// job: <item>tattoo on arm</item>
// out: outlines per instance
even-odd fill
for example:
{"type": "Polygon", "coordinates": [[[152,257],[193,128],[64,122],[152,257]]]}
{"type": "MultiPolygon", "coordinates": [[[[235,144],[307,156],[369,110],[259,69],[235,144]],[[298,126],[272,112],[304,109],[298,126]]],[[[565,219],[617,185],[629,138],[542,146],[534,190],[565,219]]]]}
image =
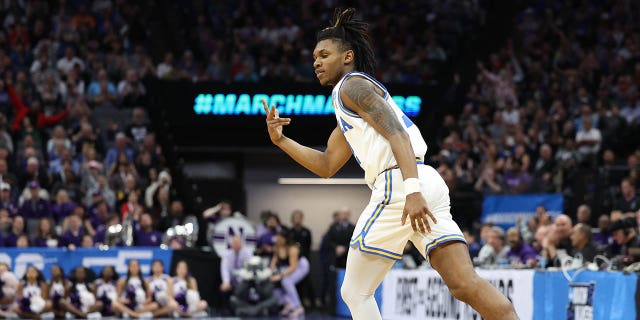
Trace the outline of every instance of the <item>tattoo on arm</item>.
{"type": "Polygon", "coordinates": [[[369,80],[357,78],[352,78],[343,87],[343,93],[359,107],[363,111],[369,114],[374,121],[385,131],[389,134],[393,134],[404,130],[401,124],[398,120],[393,110],[388,106],[386,102],[382,97],[383,92],[379,88],[372,84],[369,80]]]}

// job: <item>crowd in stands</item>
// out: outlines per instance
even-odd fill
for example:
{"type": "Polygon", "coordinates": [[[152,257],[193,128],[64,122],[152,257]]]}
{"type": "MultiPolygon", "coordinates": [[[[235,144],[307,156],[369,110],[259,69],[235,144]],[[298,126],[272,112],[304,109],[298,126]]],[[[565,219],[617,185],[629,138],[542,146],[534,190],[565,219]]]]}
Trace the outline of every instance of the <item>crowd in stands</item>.
{"type": "Polygon", "coordinates": [[[538,3],[517,13],[511,37],[500,50],[477,62],[477,75],[468,87],[463,86],[457,74],[448,93],[453,104],[462,108],[461,114],[447,114],[437,136],[439,154],[433,157],[452,191],[474,191],[484,194],[511,194],[556,192],[594,202],[594,192],[601,189],[604,213],[617,208],[621,195],[620,184],[625,177],[637,186],[640,150],[640,102],[638,94],[640,83],[640,54],[638,41],[637,2],[600,2],[580,1],[575,3],[563,2],[544,4],[538,3]],[[591,172],[591,180],[585,179],[584,172],[591,172]]]}
{"type": "Polygon", "coordinates": [[[638,222],[640,215],[638,180],[640,149],[640,37],[638,19],[640,4],[628,1],[578,2],[537,2],[517,13],[511,37],[500,50],[477,62],[477,75],[468,88],[464,88],[456,74],[450,90],[451,101],[462,107],[462,113],[446,115],[438,134],[440,153],[432,158],[452,191],[475,192],[485,195],[536,193],[562,193],[565,197],[565,214],[551,218],[540,206],[535,217],[522,219],[518,225],[507,230],[486,223],[480,230],[468,230],[467,236],[472,254],[479,265],[507,265],[519,267],[558,266],[564,255],[581,256],[584,262],[591,262],[597,254],[612,258],[626,257],[634,261],[632,248],[640,246],[638,222]]]}
{"type": "MultiPolygon", "coordinates": [[[[187,23],[181,28],[174,28],[170,25],[166,28],[167,36],[177,43],[189,42],[181,53],[166,49],[157,70],[157,77],[165,79],[187,79],[195,81],[209,80],[247,82],[272,81],[297,82],[311,82],[316,81],[312,68],[312,52],[316,39],[316,33],[328,25],[336,6],[344,5],[333,1],[313,1],[287,2],[249,0],[208,2],[190,1],[182,2],[178,18],[187,23]]],[[[414,1],[410,2],[390,1],[371,3],[364,1],[353,1],[350,5],[357,7],[362,18],[370,22],[370,32],[375,35],[374,49],[379,63],[376,76],[386,83],[404,83],[419,84],[436,82],[439,76],[461,52],[466,39],[474,36],[471,31],[485,24],[483,7],[476,1],[414,1]]]]}

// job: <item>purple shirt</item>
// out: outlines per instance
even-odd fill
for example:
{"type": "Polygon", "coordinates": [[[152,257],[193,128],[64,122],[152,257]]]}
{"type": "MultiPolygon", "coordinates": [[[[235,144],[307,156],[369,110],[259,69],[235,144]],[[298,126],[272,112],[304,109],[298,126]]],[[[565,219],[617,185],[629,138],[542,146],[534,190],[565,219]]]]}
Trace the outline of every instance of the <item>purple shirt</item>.
{"type": "Polygon", "coordinates": [[[47,243],[47,239],[45,238],[36,237],[33,242],[33,247],[48,247],[47,243]]]}
{"type": "Polygon", "coordinates": [[[537,256],[537,254],[535,250],[529,245],[525,243],[523,243],[517,251],[515,248],[511,247],[510,251],[507,253],[507,257],[510,261],[513,259],[519,259],[522,264],[526,264],[528,260],[535,260],[537,256]]]}
{"type": "Polygon", "coordinates": [[[143,247],[159,247],[162,242],[162,233],[158,232],[159,231],[152,230],[148,232],[141,230],[137,230],[135,234],[135,246],[143,247]]]}
{"type": "Polygon", "coordinates": [[[0,209],[7,209],[9,213],[9,216],[12,217],[16,216],[18,213],[19,209],[18,205],[14,202],[13,201],[9,201],[7,202],[0,202],[0,209]]]}
{"type": "Polygon", "coordinates": [[[51,209],[53,216],[55,222],[58,223],[62,221],[73,212],[77,205],[75,203],[71,202],[66,202],[68,203],[58,204],[52,204],[51,209]]]}
{"type": "Polygon", "coordinates": [[[66,231],[60,238],[60,241],[59,246],[62,247],[67,247],[72,244],[76,246],[76,247],[80,247],[81,245],[81,240],[84,233],[81,228],[77,235],[74,235],[71,230],[66,231]]]}
{"type": "Polygon", "coordinates": [[[33,199],[25,200],[20,209],[18,213],[27,219],[38,219],[44,217],[51,218],[52,216],[50,204],[49,202],[43,199],[39,199],[35,202],[33,199]]]}
{"type": "Polygon", "coordinates": [[[22,235],[22,233],[17,235],[15,233],[11,232],[10,233],[6,235],[3,242],[5,247],[16,247],[18,237],[22,235]]]}
{"type": "Polygon", "coordinates": [[[593,243],[597,246],[610,246],[613,241],[611,236],[609,233],[597,232],[598,233],[593,233],[592,238],[593,243]]]}

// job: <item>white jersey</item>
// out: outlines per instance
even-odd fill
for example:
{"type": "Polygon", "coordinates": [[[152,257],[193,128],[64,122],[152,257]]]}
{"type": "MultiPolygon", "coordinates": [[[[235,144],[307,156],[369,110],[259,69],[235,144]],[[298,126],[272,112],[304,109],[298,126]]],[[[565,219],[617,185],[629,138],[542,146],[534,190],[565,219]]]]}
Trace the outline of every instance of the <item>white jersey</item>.
{"type": "Polygon", "coordinates": [[[33,284],[29,284],[25,282],[23,286],[22,292],[23,298],[30,298],[36,296],[41,296],[42,294],[42,289],[39,285],[39,283],[33,284]]]}
{"type": "Polygon", "coordinates": [[[63,281],[52,282],[50,289],[49,290],[49,295],[52,297],[57,296],[62,298],[65,294],[65,286],[63,281]]]}
{"type": "Polygon", "coordinates": [[[106,283],[103,278],[99,278],[95,280],[97,298],[107,299],[111,301],[116,300],[117,296],[117,290],[116,283],[112,281],[106,283]]]}
{"type": "Polygon", "coordinates": [[[382,172],[387,169],[398,165],[394,156],[389,142],[355,112],[347,108],[342,102],[340,96],[340,91],[344,81],[353,76],[359,76],[369,80],[381,89],[384,93],[384,98],[395,113],[398,120],[404,127],[409,136],[415,155],[416,159],[423,159],[427,150],[427,146],[418,128],[402,111],[397,105],[385,87],[374,78],[366,73],[353,71],[346,74],[335,86],[332,93],[332,99],[338,126],[341,130],[346,138],[358,163],[365,170],[365,179],[370,188],[373,188],[376,177],[382,172]]]}
{"type": "Polygon", "coordinates": [[[149,288],[154,295],[159,292],[166,292],[168,288],[168,283],[169,275],[163,273],[160,277],[156,277],[152,276],[148,278],[149,288]]]}

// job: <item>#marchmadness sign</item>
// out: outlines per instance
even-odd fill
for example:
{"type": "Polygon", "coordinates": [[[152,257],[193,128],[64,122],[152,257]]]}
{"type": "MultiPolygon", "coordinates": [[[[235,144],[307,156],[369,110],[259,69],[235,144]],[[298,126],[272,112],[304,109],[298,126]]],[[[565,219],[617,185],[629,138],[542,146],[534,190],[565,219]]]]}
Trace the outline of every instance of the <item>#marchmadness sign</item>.
{"type": "MultiPolygon", "coordinates": [[[[325,116],[334,114],[334,109],[331,95],[294,94],[294,93],[285,94],[281,93],[275,94],[269,94],[259,93],[255,94],[241,93],[200,93],[194,98],[193,111],[198,115],[227,115],[232,116],[255,115],[265,115],[262,102],[263,98],[269,106],[276,106],[280,115],[325,116]]],[[[401,110],[408,116],[417,116],[420,112],[422,105],[422,98],[418,96],[392,96],[393,99],[401,110]]]]}

